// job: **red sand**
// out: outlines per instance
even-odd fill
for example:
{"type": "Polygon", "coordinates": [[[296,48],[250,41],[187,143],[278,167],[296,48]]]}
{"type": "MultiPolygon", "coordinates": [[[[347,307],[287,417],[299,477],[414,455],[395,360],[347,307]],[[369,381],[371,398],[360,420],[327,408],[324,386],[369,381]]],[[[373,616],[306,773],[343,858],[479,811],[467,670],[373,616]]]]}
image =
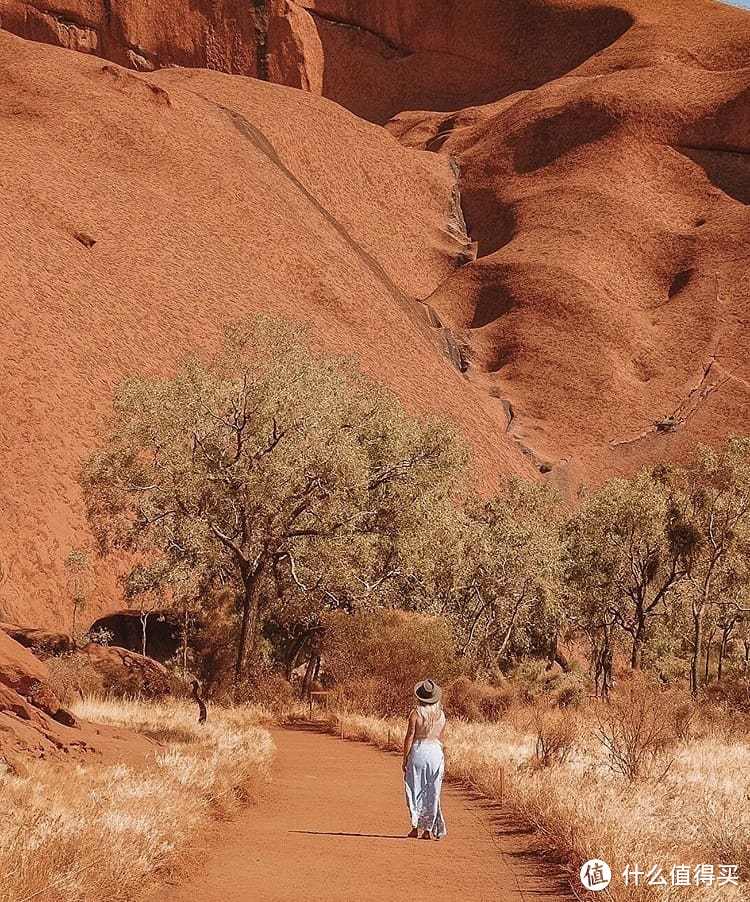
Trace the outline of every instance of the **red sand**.
{"type": "Polygon", "coordinates": [[[197,850],[187,876],[177,887],[160,887],[148,895],[148,902],[319,902],[455,902],[462,899],[473,902],[523,902],[533,897],[538,902],[556,902],[573,897],[559,871],[532,852],[530,835],[497,806],[449,786],[444,791],[443,800],[449,835],[439,843],[404,838],[409,826],[403,794],[400,760],[365,745],[302,730],[274,730],[277,749],[269,794],[205,850],[197,850]]]}

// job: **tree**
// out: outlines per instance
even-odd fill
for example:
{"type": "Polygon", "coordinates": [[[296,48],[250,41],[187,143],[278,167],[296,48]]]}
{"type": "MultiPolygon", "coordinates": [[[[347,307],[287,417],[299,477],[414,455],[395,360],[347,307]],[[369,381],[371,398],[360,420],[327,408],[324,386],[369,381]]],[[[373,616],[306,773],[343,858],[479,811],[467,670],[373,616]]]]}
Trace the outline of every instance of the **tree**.
{"type": "Polygon", "coordinates": [[[89,570],[89,558],[84,549],[72,548],[66,557],[64,563],[67,574],[66,582],[72,605],[71,636],[74,644],[77,640],[78,628],[77,620],[79,614],[86,606],[91,589],[91,578],[89,570]]]}
{"type": "Polygon", "coordinates": [[[611,667],[612,631],[619,628],[627,634],[631,641],[630,664],[632,669],[640,669],[652,621],[665,615],[667,607],[674,599],[677,588],[687,575],[685,557],[693,536],[668,490],[652,472],[644,471],[631,480],[615,479],[588,498],[566,524],[566,579],[578,606],[578,614],[603,640],[604,667],[611,667]]]}
{"type": "Polygon", "coordinates": [[[697,693],[708,674],[708,659],[703,676],[701,665],[704,648],[707,659],[710,652],[710,643],[707,649],[705,631],[707,619],[711,613],[723,638],[721,659],[722,665],[727,642],[740,614],[747,610],[742,602],[750,585],[750,438],[732,438],[721,449],[699,448],[687,468],[665,468],[662,476],[693,538],[685,558],[688,581],[684,588],[692,623],[692,641],[690,683],[692,692],[697,693]]]}
{"type": "Polygon", "coordinates": [[[228,330],[224,349],[207,363],[193,356],[170,378],[131,378],[118,388],[104,448],[85,463],[81,478],[89,519],[102,553],[123,549],[136,556],[147,582],[178,595],[224,587],[234,591],[240,613],[234,680],[245,674],[247,659],[255,657],[263,624],[291,593],[303,594],[313,605],[331,597],[349,605],[385,586],[399,571],[399,538],[429,529],[432,509],[455,494],[467,457],[452,432],[442,424],[421,422],[407,416],[397,402],[347,363],[311,353],[300,330],[282,322],[262,318],[245,327],[228,330]]]}
{"type": "Polygon", "coordinates": [[[447,591],[443,610],[453,615],[460,653],[474,659],[480,666],[491,667],[506,663],[514,656],[537,653],[548,654],[556,639],[559,617],[556,601],[560,567],[558,498],[544,486],[512,479],[501,492],[488,500],[469,501],[461,531],[461,542],[451,570],[452,584],[441,573],[447,591]]]}

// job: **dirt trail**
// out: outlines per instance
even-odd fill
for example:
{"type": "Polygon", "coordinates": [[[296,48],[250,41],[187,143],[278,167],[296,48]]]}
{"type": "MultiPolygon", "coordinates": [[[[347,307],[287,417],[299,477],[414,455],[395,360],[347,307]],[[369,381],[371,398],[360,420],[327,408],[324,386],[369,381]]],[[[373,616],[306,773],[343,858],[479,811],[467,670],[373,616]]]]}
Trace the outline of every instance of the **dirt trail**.
{"type": "Polygon", "coordinates": [[[277,749],[271,786],[264,800],[221,831],[220,840],[204,860],[196,861],[194,874],[178,887],[158,888],[148,902],[352,902],[531,902],[557,902],[569,897],[560,873],[530,852],[530,837],[493,804],[450,786],[444,789],[444,809],[450,834],[440,843],[405,839],[408,824],[401,786],[400,760],[395,756],[388,756],[369,746],[302,729],[273,730],[277,749]]]}

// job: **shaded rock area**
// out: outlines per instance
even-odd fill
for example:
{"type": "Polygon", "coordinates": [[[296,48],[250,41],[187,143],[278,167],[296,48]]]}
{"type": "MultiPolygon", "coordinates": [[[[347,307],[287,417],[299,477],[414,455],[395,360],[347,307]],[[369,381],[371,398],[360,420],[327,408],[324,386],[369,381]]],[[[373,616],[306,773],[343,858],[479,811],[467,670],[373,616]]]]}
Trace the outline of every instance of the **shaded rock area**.
{"type": "Polygon", "coordinates": [[[79,735],[76,720],[70,712],[63,708],[49,684],[49,675],[45,665],[28,650],[0,630],[0,761],[14,768],[18,759],[30,755],[40,756],[60,750],[86,749],[86,741],[79,735]]]}
{"type": "Polygon", "coordinates": [[[146,656],[160,662],[165,662],[174,656],[180,647],[181,639],[181,625],[178,617],[173,611],[165,610],[143,611],[126,609],[113,612],[94,621],[89,630],[90,634],[102,633],[108,638],[109,644],[135,652],[142,652],[144,643],[144,622],[145,624],[145,650],[146,656]]]}
{"type": "Polygon", "coordinates": [[[38,710],[68,726],[75,725],[75,719],[65,711],[49,685],[49,674],[44,664],[29,651],[0,630],[0,683],[38,710]]]}
{"type": "Polygon", "coordinates": [[[90,724],[77,719],[61,705],[50,685],[48,668],[28,650],[0,630],[0,764],[19,774],[25,774],[29,760],[38,759],[95,761],[105,763],[140,761],[154,750],[154,743],[145,737],[129,731],[103,725],[90,724]]]}

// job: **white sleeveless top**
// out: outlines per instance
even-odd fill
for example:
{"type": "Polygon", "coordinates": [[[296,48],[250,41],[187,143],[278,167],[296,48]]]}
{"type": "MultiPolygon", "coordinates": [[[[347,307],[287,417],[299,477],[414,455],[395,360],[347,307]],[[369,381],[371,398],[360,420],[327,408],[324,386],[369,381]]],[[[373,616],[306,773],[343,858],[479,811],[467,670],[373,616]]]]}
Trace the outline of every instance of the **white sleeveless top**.
{"type": "Polygon", "coordinates": [[[416,718],[415,739],[420,740],[439,740],[441,732],[446,722],[445,714],[439,705],[421,706],[416,707],[416,718]],[[434,712],[436,707],[440,713],[434,712]]]}

